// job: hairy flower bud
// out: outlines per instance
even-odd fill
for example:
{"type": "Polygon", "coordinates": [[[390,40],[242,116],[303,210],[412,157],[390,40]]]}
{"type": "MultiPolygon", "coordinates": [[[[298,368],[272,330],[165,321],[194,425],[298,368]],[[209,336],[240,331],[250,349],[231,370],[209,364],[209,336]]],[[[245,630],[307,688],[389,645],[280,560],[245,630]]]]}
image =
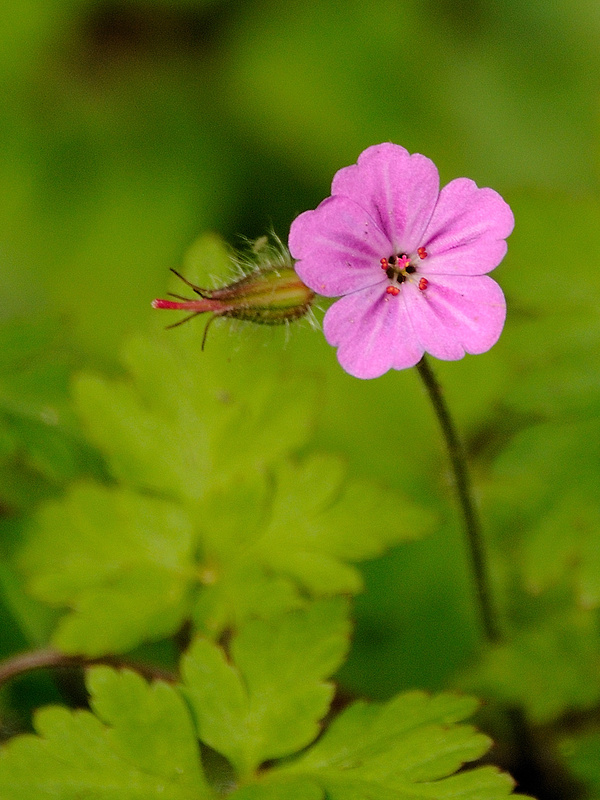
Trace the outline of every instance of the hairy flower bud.
{"type": "Polygon", "coordinates": [[[200,299],[191,299],[176,295],[177,301],[157,299],[152,302],[153,308],[192,311],[189,315],[168,327],[175,327],[200,314],[210,312],[212,316],[206,329],[202,345],[203,348],[210,322],[217,317],[229,317],[265,325],[281,325],[300,318],[308,314],[315,296],[314,292],[303,283],[295,272],[289,252],[280,245],[265,245],[261,242],[257,263],[244,264],[245,268],[250,270],[240,278],[228,285],[211,290],[196,286],[175,270],[170,270],[198,295],[200,299]]]}

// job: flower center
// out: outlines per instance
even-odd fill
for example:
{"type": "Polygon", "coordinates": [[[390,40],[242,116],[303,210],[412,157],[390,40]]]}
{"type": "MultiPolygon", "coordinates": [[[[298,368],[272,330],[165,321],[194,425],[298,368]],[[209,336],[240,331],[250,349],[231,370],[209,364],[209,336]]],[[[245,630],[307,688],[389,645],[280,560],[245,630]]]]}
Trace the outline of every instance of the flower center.
{"type": "MultiPolygon", "coordinates": [[[[395,296],[399,294],[400,290],[396,284],[401,284],[408,280],[412,280],[411,276],[418,272],[418,269],[414,262],[418,263],[416,259],[407,255],[406,252],[389,256],[380,260],[381,267],[385,272],[390,282],[386,289],[386,293],[395,296]]],[[[425,247],[420,247],[416,250],[418,259],[422,260],[427,257],[427,252],[425,247]]],[[[428,282],[426,278],[421,277],[418,283],[418,287],[422,292],[427,288],[428,282]]]]}

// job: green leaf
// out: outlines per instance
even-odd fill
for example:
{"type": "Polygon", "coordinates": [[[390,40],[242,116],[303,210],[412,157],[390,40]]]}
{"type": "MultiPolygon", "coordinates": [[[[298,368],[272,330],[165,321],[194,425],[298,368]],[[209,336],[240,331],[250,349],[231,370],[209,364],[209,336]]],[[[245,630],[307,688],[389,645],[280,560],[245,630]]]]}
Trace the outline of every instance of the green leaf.
{"type": "Polygon", "coordinates": [[[314,411],[313,384],[308,378],[283,376],[264,352],[257,352],[250,341],[243,341],[235,358],[224,359],[215,348],[200,352],[200,328],[190,325],[175,337],[162,331],[155,340],[140,338],[130,340],[125,351],[124,360],[132,376],[131,382],[112,381],[90,374],[80,376],[75,384],[76,404],[94,442],[107,456],[113,475],[124,483],[195,503],[209,491],[270,462],[307,441],[314,411]]]}
{"type": "Polygon", "coordinates": [[[198,594],[193,609],[193,621],[202,633],[214,639],[230,628],[236,628],[253,618],[269,619],[285,611],[303,607],[307,602],[292,582],[282,577],[268,572],[258,564],[240,564],[226,565],[222,572],[216,572],[213,564],[209,567],[201,567],[199,574],[202,581],[207,583],[198,594]]]}
{"type": "Polygon", "coordinates": [[[60,483],[96,468],[94,453],[83,444],[81,432],[69,396],[70,367],[65,332],[55,319],[42,316],[34,320],[15,320],[0,324],[0,469],[6,459],[8,471],[16,475],[14,479],[2,482],[1,497],[7,505],[31,505],[32,496],[19,490],[17,482],[22,473],[31,485],[32,475],[51,483],[60,483]]]}
{"type": "Polygon", "coordinates": [[[544,419],[580,419],[583,415],[597,418],[600,401],[600,319],[597,312],[600,299],[600,282],[598,271],[588,267],[589,254],[597,252],[600,245],[600,205],[596,198],[563,193],[552,195],[541,193],[519,193],[510,201],[518,223],[510,239],[507,263],[500,268],[502,285],[508,300],[509,323],[503,333],[500,346],[514,370],[516,379],[511,390],[505,393],[505,400],[522,414],[535,415],[544,419]],[[561,285],[560,303],[557,303],[554,274],[548,265],[554,262],[558,253],[567,252],[574,241],[584,258],[582,273],[561,285]],[[527,278],[523,279],[521,264],[527,264],[527,278]],[[535,257],[531,251],[531,242],[536,242],[535,257]]]}
{"type": "Polygon", "coordinates": [[[214,490],[188,511],[177,503],[127,490],[80,483],[64,497],[41,508],[31,527],[22,559],[34,596],[56,606],[66,606],[71,610],[59,623],[52,640],[59,649],[91,655],[128,650],[145,640],[172,634],[189,613],[201,631],[214,638],[252,618],[269,619],[285,611],[305,606],[310,598],[359,591],[362,587],[360,572],[349,562],[374,556],[390,544],[422,535],[432,523],[434,517],[404,498],[364,481],[347,481],[344,464],[334,457],[314,456],[298,466],[283,461],[275,469],[271,483],[265,474],[250,472],[221,490],[214,490]]]}
{"type": "Polygon", "coordinates": [[[600,509],[593,495],[576,489],[565,489],[556,499],[556,503],[542,516],[537,525],[533,525],[522,546],[522,568],[527,587],[535,593],[539,593],[564,580],[574,586],[580,604],[587,608],[597,608],[600,604],[600,509]]]}
{"type": "Polygon", "coordinates": [[[600,428],[596,418],[577,422],[557,421],[532,426],[516,435],[496,460],[488,487],[488,517],[492,520],[496,534],[496,547],[505,585],[506,619],[512,622],[510,641],[488,651],[480,664],[461,677],[459,684],[468,690],[504,703],[523,707],[533,723],[548,723],[569,710],[590,708],[600,699],[598,668],[600,664],[600,643],[594,610],[600,603],[600,580],[598,576],[600,541],[600,518],[597,507],[600,428]]]}
{"type": "Polygon", "coordinates": [[[257,546],[266,562],[272,569],[292,576],[313,593],[330,594],[361,591],[363,584],[359,571],[343,562],[361,560],[379,555],[390,545],[421,537],[433,527],[434,516],[407,499],[367,481],[347,480],[344,464],[337,458],[315,455],[298,468],[286,463],[279,466],[276,475],[277,485],[269,524],[257,546]]]}
{"type": "Polygon", "coordinates": [[[268,569],[266,563],[256,545],[260,541],[271,512],[272,490],[266,475],[258,473],[249,473],[225,490],[211,492],[200,505],[198,511],[198,523],[202,531],[202,554],[198,574],[203,586],[197,597],[193,612],[193,619],[200,631],[216,638],[226,629],[239,627],[248,619],[255,617],[267,619],[284,611],[305,605],[306,599],[291,580],[268,569]]]}
{"type": "Polygon", "coordinates": [[[600,682],[598,678],[600,663],[600,644],[594,615],[586,611],[574,610],[537,620],[535,625],[514,632],[509,643],[489,649],[479,664],[461,675],[458,682],[462,688],[488,698],[493,698],[506,705],[523,707],[534,724],[545,724],[556,719],[566,711],[591,708],[600,700],[600,682]]]}
{"type": "Polygon", "coordinates": [[[92,656],[107,652],[130,649],[147,638],[156,639],[176,631],[189,606],[188,589],[195,576],[193,530],[189,519],[183,510],[166,500],[139,495],[127,490],[106,488],[90,484],[81,484],[74,487],[64,500],[51,502],[41,510],[33,525],[23,557],[23,563],[31,578],[31,591],[39,598],[56,605],[68,605],[72,610],[59,624],[53,639],[55,646],[67,652],[82,652],[92,656]]]}
{"type": "Polygon", "coordinates": [[[588,609],[600,606],[600,516],[598,510],[598,465],[600,457],[600,427],[596,419],[577,423],[549,423],[531,427],[516,437],[498,458],[494,470],[494,480],[489,487],[492,511],[502,548],[506,552],[508,531],[519,532],[512,543],[516,556],[512,561],[520,568],[523,585],[531,594],[539,594],[561,584],[573,590],[580,605],[588,609]]]}
{"type": "Polygon", "coordinates": [[[562,755],[574,776],[584,784],[587,790],[585,797],[591,800],[600,800],[600,733],[594,732],[570,737],[564,740],[561,744],[562,755]]]}
{"type": "Polygon", "coordinates": [[[0,518],[0,602],[6,610],[2,617],[0,641],[0,656],[5,657],[18,650],[31,646],[43,646],[47,644],[59,616],[59,612],[33,597],[27,588],[25,577],[17,565],[15,554],[22,546],[23,532],[28,523],[28,519],[18,515],[8,515],[0,518]]]}
{"type": "Polygon", "coordinates": [[[600,327],[597,311],[600,292],[590,287],[589,295],[597,304],[591,308],[580,306],[570,310],[564,308],[532,312],[530,319],[517,319],[507,332],[505,347],[511,350],[510,359],[517,368],[517,381],[504,399],[511,409],[523,414],[544,419],[578,419],[597,416],[600,403],[600,327]],[[527,341],[527,348],[522,347],[523,341],[527,341]],[[555,335],[560,329],[560,336],[555,335]]]}
{"type": "Polygon", "coordinates": [[[0,752],[0,796],[5,800],[51,799],[78,800],[83,797],[93,800],[200,800],[214,797],[202,774],[199,752],[189,712],[176,690],[161,681],[148,686],[137,674],[126,671],[118,673],[106,667],[97,667],[89,671],[88,686],[92,696],[91,704],[96,716],[86,711],[72,711],[59,707],[49,707],[37,712],[34,723],[38,736],[26,735],[14,738],[0,752]]]}
{"type": "MultiPolygon", "coordinates": [[[[0,556],[0,596],[10,611],[24,639],[30,644],[41,645],[46,643],[56,623],[57,612],[42,603],[38,602],[25,591],[23,578],[15,571],[13,567],[0,556]]],[[[2,533],[6,532],[4,524],[0,529],[2,533]]],[[[2,655],[9,655],[3,651],[2,655]]]]}
{"type": "Polygon", "coordinates": [[[265,776],[268,785],[300,776],[322,788],[330,800],[395,800],[456,797],[485,800],[493,800],[509,795],[514,784],[511,778],[488,766],[454,774],[464,763],[477,759],[489,749],[490,740],[470,726],[455,724],[473,713],[478,704],[473,698],[448,694],[432,696],[417,691],[401,694],[381,706],[358,701],[338,716],[318,742],[303,755],[265,776]]]}
{"type": "Polygon", "coordinates": [[[317,785],[303,778],[297,779],[292,778],[288,781],[271,784],[267,783],[251,784],[245,786],[230,794],[232,800],[322,800],[325,796],[324,791],[317,785]]]}
{"type": "Polygon", "coordinates": [[[194,711],[201,739],[228,758],[242,777],[247,776],[266,760],[290,755],[313,740],[319,731],[318,721],[325,715],[333,694],[333,685],[324,680],[340,665],[348,646],[349,626],[347,605],[341,598],[316,602],[305,608],[269,621],[250,621],[231,639],[231,663],[220,647],[206,639],[197,639],[182,660],[182,673],[187,695],[194,711]]]}
{"type": "Polygon", "coordinates": [[[200,516],[205,522],[203,535],[205,588],[195,608],[194,619],[201,629],[216,637],[228,624],[238,624],[252,616],[268,617],[275,613],[303,605],[303,595],[318,596],[359,592],[363,586],[360,571],[349,563],[378,555],[391,545],[423,536],[433,526],[434,516],[405,497],[368,481],[348,479],[344,461],[331,456],[313,455],[300,464],[281,462],[275,467],[271,488],[260,475],[252,482],[249,475],[232,490],[214,494],[202,505],[200,516]]]}

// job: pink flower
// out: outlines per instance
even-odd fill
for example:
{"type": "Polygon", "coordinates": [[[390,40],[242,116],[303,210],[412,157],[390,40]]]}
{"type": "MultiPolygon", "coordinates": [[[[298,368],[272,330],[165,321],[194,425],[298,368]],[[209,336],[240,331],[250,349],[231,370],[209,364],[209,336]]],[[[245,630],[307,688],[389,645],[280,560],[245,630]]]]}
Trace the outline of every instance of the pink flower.
{"type": "Polygon", "coordinates": [[[358,378],[376,378],[390,369],[402,369],[416,365],[425,352],[444,360],[461,359],[465,353],[480,354],[494,346],[503,328],[506,310],[504,296],[498,284],[486,275],[500,263],[508,249],[505,240],[515,226],[510,206],[493,189],[479,187],[466,177],[453,180],[440,191],[438,171],[431,160],[420,154],[411,155],[401,146],[385,143],[368,148],[360,156],[357,164],[339,170],[333,179],[332,194],[315,209],[302,213],[291,225],[289,244],[298,276],[316,293],[330,297],[343,296],[328,309],[324,319],[324,333],[329,344],[338,348],[338,361],[347,372],[358,378]]]}

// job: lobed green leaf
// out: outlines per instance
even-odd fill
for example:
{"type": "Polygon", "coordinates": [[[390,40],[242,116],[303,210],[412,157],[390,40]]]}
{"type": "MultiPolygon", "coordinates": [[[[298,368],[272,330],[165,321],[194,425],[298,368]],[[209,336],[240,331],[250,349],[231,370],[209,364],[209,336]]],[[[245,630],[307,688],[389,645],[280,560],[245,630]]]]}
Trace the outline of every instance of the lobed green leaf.
{"type": "Polygon", "coordinates": [[[294,577],[310,591],[320,593],[357,592],[363,588],[359,571],[345,563],[374,557],[381,554],[390,545],[421,537],[433,527],[434,516],[407,499],[370,482],[357,480],[345,481],[345,468],[338,458],[316,455],[299,467],[281,463],[276,474],[277,485],[269,524],[259,544],[264,559],[269,566],[294,577]]]}
{"type": "Polygon", "coordinates": [[[489,488],[493,517],[502,536],[505,550],[508,542],[507,532],[518,532],[512,544],[516,555],[514,562],[520,570],[522,581],[527,591],[535,595],[561,585],[570,587],[582,607],[591,608],[600,606],[600,519],[597,500],[597,467],[600,456],[600,429],[596,419],[581,422],[547,423],[533,426],[519,434],[501,454],[494,467],[495,481],[489,488]]]}
{"type": "Polygon", "coordinates": [[[97,667],[90,671],[88,679],[95,716],[87,711],[72,711],[59,707],[48,707],[38,712],[34,722],[37,735],[16,736],[0,752],[0,796],[5,800],[44,800],[59,797],[63,800],[79,800],[83,797],[93,800],[201,800],[215,797],[203,777],[198,749],[189,712],[176,690],[161,682],[149,685],[135,674],[127,671],[118,673],[106,667],[97,667]]]}
{"type": "Polygon", "coordinates": [[[288,781],[271,784],[265,782],[261,783],[248,784],[233,792],[231,796],[232,800],[322,800],[326,797],[323,789],[309,780],[302,778],[293,778],[288,781]]]}
{"type": "Polygon", "coordinates": [[[131,648],[147,638],[154,639],[173,632],[182,621],[189,606],[188,591],[194,572],[194,534],[190,520],[181,508],[166,500],[145,496],[123,489],[108,488],[92,484],[79,484],[62,500],[52,502],[42,508],[33,525],[23,556],[23,563],[31,578],[30,587],[35,596],[52,604],[70,606],[71,612],[62,618],[54,635],[54,645],[67,652],[82,652],[92,655],[131,648]]]}
{"type": "Polygon", "coordinates": [[[509,776],[487,766],[453,775],[464,763],[477,759],[489,748],[490,740],[467,725],[456,724],[473,712],[478,703],[472,698],[443,693],[432,697],[420,692],[407,692],[380,706],[357,702],[340,714],[314,746],[297,759],[273,770],[264,780],[270,785],[296,777],[320,787],[328,798],[335,800],[373,800],[378,797],[387,800],[455,797],[488,800],[505,797],[511,792],[513,783],[509,776]]]}
{"type": "Polygon", "coordinates": [[[65,340],[65,331],[56,318],[42,316],[32,320],[18,319],[0,323],[0,502],[9,508],[30,507],[38,492],[48,494],[52,486],[98,469],[97,458],[85,444],[69,396],[69,384],[72,368],[65,340]]]}
{"type": "Polygon", "coordinates": [[[319,721],[325,715],[333,694],[333,685],[324,680],[338,668],[348,648],[349,626],[347,605],[341,598],[313,603],[307,607],[267,621],[256,620],[248,622],[230,641],[231,663],[220,647],[206,639],[197,639],[181,662],[185,689],[196,718],[201,739],[228,758],[241,776],[248,776],[264,761],[289,755],[313,741],[319,730],[319,721]]]}
{"type": "Polygon", "coordinates": [[[258,354],[246,354],[250,363],[232,365],[204,352],[200,364],[189,364],[190,354],[200,347],[195,333],[190,334],[190,348],[182,347],[162,334],[160,339],[136,338],[129,341],[123,358],[133,378],[130,383],[109,380],[90,374],[80,375],[75,384],[76,404],[93,441],[107,456],[113,475],[125,484],[157,492],[194,504],[204,497],[208,492],[269,463],[306,440],[314,411],[313,384],[305,378],[288,378],[278,373],[263,355],[260,369],[258,354]],[[253,379],[247,373],[252,367],[253,379]]]}
{"type": "Polygon", "coordinates": [[[345,463],[333,456],[313,455],[300,464],[282,461],[275,465],[272,488],[260,477],[252,482],[249,476],[236,485],[235,492],[214,493],[202,507],[202,517],[213,524],[204,528],[203,543],[208,585],[199,598],[193,617],[199,627],[212,635],[218,635],[227,624],[236,624],[254,615],[266,616],[303,605],[302,593],[314,596],[329,596],[339,593],[355,593],[363,588],[361,573],[350,562],[374,557],[393,544],[422,537],[433,527],[435,516],[403,496],[367,481],[347,480],[345,463]]]}
{"type": "Polygon", "coordinates": [[[182,660],[183,685],[180,690],[160,681],[150,684],[131,671],[97,666],[88,671],[91,712],[49,707],[37,713],[34,724],[37,735],[18,735],[0,750],[0,796],[2,800],[61,799],[118,800],[215,800],[224,792],[236,800],[405,800],[459,798],[463,800],[500,800],[511,793],[512,780],[490,766],[461,771],[461,766],[482,756],[490,745],[489,739],[461,721],[478,707],[473,698],[449,694],[430,696],[418,691],[402,694],[379,706],[358,701],[337,716],[314,745],[292,758],[315,738],[333,692],[326,678],[337,668],[348,644],[347,605],[338,597],[280,616],[277,620],[248,622],[230,641],[230,661],[224,650],[207,639],[197,639],[182,660]],[[203,772],[196,730],[205,743],[231,760],[237,780],[210,785],[203,772]],[[283,762],[257,771],[265,760],[283,758],[283,762]]]}
{"type": "Polygon", "coordinates": [[[534,723],[543,724],[553,721],[566,711],[590,708],[600,700],[600,682],[597,677],[600,661],[600,648],[594,615],[583,610],[569,610],[537,620],[533,625],[514,631],[508,643],[489,649],[478,665],[463,673],[459,679],[461,687],[489,698],[494,698],[506,705],[522,707],[534,723]]]}
{"type": "Polygon", "coordinates": [[[563,741],[560,748],[565,761],[575,777],[585,786],[586,792],[585,796],[591,800],[598,800],[600,796],[600,735],[597,731],[570,736],[563,741]]]}

